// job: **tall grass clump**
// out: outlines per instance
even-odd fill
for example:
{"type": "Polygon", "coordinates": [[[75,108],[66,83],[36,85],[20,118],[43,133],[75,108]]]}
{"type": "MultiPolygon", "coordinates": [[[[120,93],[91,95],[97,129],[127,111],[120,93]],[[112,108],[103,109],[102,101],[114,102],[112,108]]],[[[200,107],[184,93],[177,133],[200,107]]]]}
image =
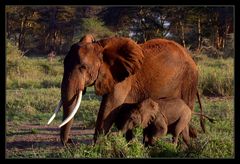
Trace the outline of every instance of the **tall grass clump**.
{"type": "Polygon", "coordinates": [[[109,135],[105,136],[100,135],[96,144],[95,145],[91,145],[81,144],[76,147],[72,148],[67,148],[63,151],[59,153],[59,157],[64,158],[143,158],[148,157],[147,151],[144,147],[142,143],[136,138],[129,142],[128,143],[121,132],[117,133],[110,133],[109,135]]]}
{"type": "Polygon", "coordinates": [[[234,82],[234,71],[233,58],[221,59],[222,58],[218,59],[206,58],[205,59],[198,62],[199,76],[199,87],[203,94],[207,96],[233,96],[234,82]]]}
{"type": "Polygon", "coordinates": [[[6,51],[7,70],[7,74],[9,75],[10,73],[15,74],[20,74],[20,67],[21,63],[23,60],[24,56],[23,52],[18,49],[16,45],[14,45],[11,41],[7,40],[6,51]]]}

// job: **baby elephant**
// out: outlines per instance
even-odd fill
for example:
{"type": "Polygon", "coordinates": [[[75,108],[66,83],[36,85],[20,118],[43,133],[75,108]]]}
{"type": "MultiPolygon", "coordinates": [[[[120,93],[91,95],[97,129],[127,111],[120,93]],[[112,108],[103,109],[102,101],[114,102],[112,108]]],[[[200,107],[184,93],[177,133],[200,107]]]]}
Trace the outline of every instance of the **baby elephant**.
{"type": "Polygon", "coordinates": [[[144,136],[143,141],[146,147],[148,145],[153,145],[156,140],[170,132],[173,136],[173,144],[177,145],[179,135],[182,134],[183,139],[185,143],[189,146],[190,144],[189,129],[188,125],[190,121],[192,112],[190,108],[186,105],[184,101],[178,98],[169,98],[167,99],[162,99],[154,101],[151,99],[147,99],[138,104],[126,104],[122,106],[116,119],[115,123],[117,128],[127,135],[127,140],[130,140],[132,137],[132,129],[138,125],[142,126],[144,129],[143,134],[144,136]]]}

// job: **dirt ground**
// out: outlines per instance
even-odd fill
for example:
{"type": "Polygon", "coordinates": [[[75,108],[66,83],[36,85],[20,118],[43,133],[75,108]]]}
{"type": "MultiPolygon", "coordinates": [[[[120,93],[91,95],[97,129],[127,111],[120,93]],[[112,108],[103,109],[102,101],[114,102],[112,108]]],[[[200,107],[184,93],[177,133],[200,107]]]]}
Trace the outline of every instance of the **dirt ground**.
{"type": "MultiPolygon", "coordinates": [[[[16,125],[9,123],[7,123],[6,129],[9,133],[6,134],[6,154],[7,156],[14,152],[31,150],[34,149],[40,149],[44,148],[51,149],[57,149],[61,147],[62,148],[63,146],[60,141],[60,135],[59,137],[60,130],[57,125],[38,125],[28,124],[16,125]]],[[[72,128],[71,130],[71,134],[70,135],[73,140],[75,144],[81,143],[92,144],[93,140],[94,129],[83,129],[80,125],[79,127],[79,123],[75,123],[72,128]]]]}

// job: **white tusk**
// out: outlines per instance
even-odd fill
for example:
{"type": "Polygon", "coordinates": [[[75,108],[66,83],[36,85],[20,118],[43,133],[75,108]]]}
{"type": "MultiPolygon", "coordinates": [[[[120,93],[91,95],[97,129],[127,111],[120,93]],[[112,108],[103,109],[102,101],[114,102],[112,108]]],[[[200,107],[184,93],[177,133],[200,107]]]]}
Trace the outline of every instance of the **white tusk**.
{"type": "Polygon", "coordinates": [[[80,91],[77,101],[76,106],[75,107],[71,113],[61,124],[60,126],[59,124],[59,128],[66,124],[67,123],[73,118],[77,111],[80,106],[81,101],[82,97],[82,91],[80,91]]]}
{"type": "Polygon", "coordinates": [[[58,105],[54,111],[54,113],[50,119],[49,120],[47,124],[49,125],[55,117],[58,112],[60,109],[62,105],[62,100],[61,99],[59,103],[58,104],[58,105]]]}

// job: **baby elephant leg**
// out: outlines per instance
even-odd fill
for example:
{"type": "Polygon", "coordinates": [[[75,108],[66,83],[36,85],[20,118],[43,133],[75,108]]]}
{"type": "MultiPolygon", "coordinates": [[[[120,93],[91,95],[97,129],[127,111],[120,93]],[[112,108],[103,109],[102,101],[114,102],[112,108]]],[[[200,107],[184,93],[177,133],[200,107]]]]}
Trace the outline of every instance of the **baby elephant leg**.
{"type": "Polygon", "coordinates": [[[143,129],[143,143],[146,148],[147,146],[152,145],[149,143],[152,143],[153,134],[155,131],[155,126],[152,124],[149,125],[149,126],[143,129]]]}
{"type": "Polygon", "coordinates": [[[157,126],[154,124],[150,124],[148,127],[143,130],[143,142],[145,146],[153,146],[157,139],[167,134],[167,125],[163,126],[157,126]]]}
{"type": "Polygon", "coordinates": [[[147,128],[145,128],[143,133],[144,135],[144,141],[143,141],[145,146],[151,145],[155,145],[154,144],[158,138],[162,138],[161,137],[166,135],[167,133],[167,123],[166,123],[164,118],[162,116],[158,116],[156,120],[150,124],[147,128]]]}
{"type": "Polygon", "coordinates": [[[125,135],[125,137],[127,141],[128,142],[133,139],[134,135],[132,130],[128,130],[125,135]]]}
{"type": "Polygon", "coordinates": [[[175,145],[176,147],[177,145],[180,132],[181,134],[185,128],[188,127],[188,124],[190,120],[191,115],[190,117],[188,114],[186,114],[181,117],[176,125],[175,130],[173,136],[173,142],[175,145]]]}
{"type": "Polygon", "coordinates": [[[167,133],[168,127],[167,129],[167,124],[166,123],[160,127],[157,128],[157,132],[156,133],[153,137],[154,137],[153,140],[153,142],[156,142],[156,140],[166,135],[167,133]]]}
{"type": "Polygon", "coordinates": [[[155,130],[154,134],[150,137],[149,138],[149,142],[151,145],[155,145],[153,144],[160,138],[166,135],[168,130],[168,126],[166,122],[165,122],[163,118],[158,118],[155,123],[155,130]]]}
{"type": "Polygon", "coordinates": [[[183,140],[188,147],[190,146],[190,140],[189,131],[189,127],[187,126],[182,132],[182,134],[183,140]]]}

